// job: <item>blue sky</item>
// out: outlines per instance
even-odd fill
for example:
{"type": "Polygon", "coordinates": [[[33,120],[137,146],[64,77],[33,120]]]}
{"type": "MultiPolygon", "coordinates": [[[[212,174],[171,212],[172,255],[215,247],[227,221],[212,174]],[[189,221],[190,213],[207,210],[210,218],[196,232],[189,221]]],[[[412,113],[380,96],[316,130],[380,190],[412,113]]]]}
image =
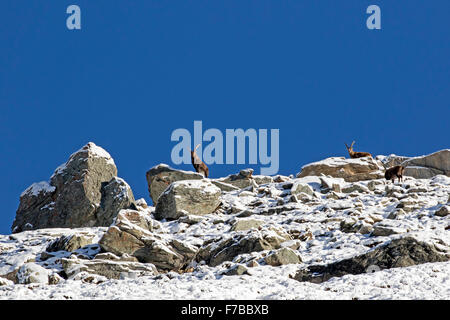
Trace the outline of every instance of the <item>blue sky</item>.
{"type": "MultiPolygon", "coordinates": [[[[0,234],[9,234],[21,192],[34,182],[48,180],[56,167],[67,160],[70,154],[91,140],[106,149],[114,158],[120,176],[130,184],[137,199],[143,197],[149,202],[145,174],[148,169],[161,162],[171,164],[170,152],[176,143],[170,141],[171,132],[179,127],[193,131],[193,120],[202,120],[204,129],[264,128],[280,130],[280,174],[296,174],[304,164],[331,156],[347,156],[344,144],[356,140],[355,149],[376,154],[422,155],[449,147],[450,53],[449,1],[314,0],[278,1],[148,1],[17,1],[7,0],[0,3],[0,150],[1,185],[0,234]],[[66,9],[71,3],[81,7],[82,30],[66,29],[66,9]],[[368,30],[366,8],[374,3],[381,8],[382,30],[368,30]]],[[[260,168],[256,165],[210,165],[211,177],[225,176],[244,167],[260,168]]],[[[176,167],[191,170],[189,164],[176,167]]]]}

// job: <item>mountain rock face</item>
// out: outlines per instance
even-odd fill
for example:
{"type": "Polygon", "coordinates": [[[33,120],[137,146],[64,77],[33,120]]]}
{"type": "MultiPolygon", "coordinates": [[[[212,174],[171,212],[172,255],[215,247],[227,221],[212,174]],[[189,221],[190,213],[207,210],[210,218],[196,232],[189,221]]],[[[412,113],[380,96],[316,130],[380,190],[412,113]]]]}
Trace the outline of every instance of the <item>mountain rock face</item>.
{"type": "MultiPolygon", "coordinates": [[[[149,206],[143,198],[135,201],[130,188],[123,179],[117,178],[117,170],[110,156],[102,149],[91,143],[70,157],[68,162],[56,170],[50,181],[33,184],[22,195],[12,235],[0,235],[0,295],[44,292],[61,298],[79,286],[75,281],[83,281],[83,291],[74,290],[73,297],[90,297],[88,292],[110,295],[113,291],[136,297],[135,292],[153,296],[188,286],[210,293],[211,281],[221,289],[233,288],[238,283],[250,286],[245,291],[262,293],[257,297],[271,296],[271,290],[283,290],[278,296],[293,298],[304,297],[305,291],[320,291],[319,297],[341,297],[342,287],[352,294],[375,282],[375,290],[388,290],[387,298],[396,295],[391,290],[417,293],[417,287],[429,283],[428,296],[435,297],[436,286],[445,285],[450,264],[450,177],[443,174],[423,179],[405,176],[403,182],[385,181],[383,174],[383,163],[397,163],[406,159],[367,158],[353,159],[331,158],[304,166],[299,176],[256,177],[251,170],[242,170],[225,178],[207,179],[193,172],[176,170],[164,165],[158,165],[146,173],[150,193],[157,203],[149,206]],[[298,281],[319,283],[315,287],[298,281]],[[33,290],[24,290],[22,286],[31,286],[33,290]],[[427,281],[416,281],[425,277],[427,281]]],[[[446,158],[437,158],[435,165],[444,173],[446,158]]],[[[430,160],[419,159],[415,164],[432,165],[430,160]]],[[[403,293],[402,297],[415,298],[414,294],[403,293]]]]}
{"type": "Polygon", "coordinates": [[[367,157],[355,159],[347,159],[343,157],[333,157],[303,166],[301,172],[297,174],[297,178],[309,176],[321,176],[321,174],[335,178],[342,178],[348,182],[352,182],[376,179],[384,178],[384,168],[381,162],[370,157],[367,157]]]}
{"type": "Polygon", "coordinates": [[[50,228],[67,227],[72,228],[81,227],[108,226],[120,209],[130,207],[134,201],[131,189],[125,181],[117,177],[117,169],[111,156],[103,149],[90,142],[81,149],[70,156],[68,161],[56,169],[49,182],[35,183],[25,190],[20,197],[20,202],[12,228],[13,232],[43,228],[50,228]]]}

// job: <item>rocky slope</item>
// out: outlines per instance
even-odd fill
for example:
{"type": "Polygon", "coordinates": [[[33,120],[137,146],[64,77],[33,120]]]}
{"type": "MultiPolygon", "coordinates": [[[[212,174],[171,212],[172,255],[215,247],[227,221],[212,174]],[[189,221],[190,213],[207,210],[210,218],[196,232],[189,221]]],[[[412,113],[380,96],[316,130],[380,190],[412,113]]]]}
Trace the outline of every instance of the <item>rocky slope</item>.
{"type": "Polygon", "coordinates": [[[195,173],[173,169],[163,163],[147,171],[148,192],[156,206],[148,206],[144,199],[135,200],[130,187],[118,177],[114,162],[106,151],[91,143],[72,155],[66,164],[56,170],[50,181],[32,185],[23,193],[11,235],[0,236],[0,298],[40,298],[201,299],[278,299],[405,298],[434,299],[447,297],[450,290],[450,178],[448,174],[449,150],[415,158],[379,156],[375,159],[355,159],[331,158],[304,166],[296,176],[258,176],[250,169],[219,179],[204,179],[195,173]],[[393,184],[382,179],[384,166],[406,162],[426,169],[412,170],[402,183],[393,184]]]}

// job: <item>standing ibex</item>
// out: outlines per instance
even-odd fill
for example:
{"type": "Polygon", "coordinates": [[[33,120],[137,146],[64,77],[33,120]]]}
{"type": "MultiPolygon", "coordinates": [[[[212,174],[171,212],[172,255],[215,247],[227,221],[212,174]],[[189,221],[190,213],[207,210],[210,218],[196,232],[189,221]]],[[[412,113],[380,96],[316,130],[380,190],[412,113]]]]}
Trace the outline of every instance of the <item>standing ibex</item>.
{"type": "Polygon", "coordinates": [[[396,177],[397,178],[399,182],[403,180],[403,173],[405,169],[406,168],[400,165],[397,165],[386,170],[385,173],[385,179],[388,180],[392,180],[392,183],[394,183],[396,177]]]}
{"type": "Polygon", "coordinates": [[[201,145],[199,143],[192,152],[192,149],[191,152],[191,160],[192,164],[197,172],[201,174],[206,178],[207,178],[209,174],[209,170],[205,163],[202,162],[196,153],[197,148],[201,145]]]}
{"type": "Polygon", "coordinates": [[[355,158],[368,157],[372,157],[372,155],[370,153],[366,152],[357,152],[353,151],[353,146],[355,143],[355,141],[353,141],[350,147],[345,143],[346,146],[349,154],[350,156],[350,158],[355,158]]]}

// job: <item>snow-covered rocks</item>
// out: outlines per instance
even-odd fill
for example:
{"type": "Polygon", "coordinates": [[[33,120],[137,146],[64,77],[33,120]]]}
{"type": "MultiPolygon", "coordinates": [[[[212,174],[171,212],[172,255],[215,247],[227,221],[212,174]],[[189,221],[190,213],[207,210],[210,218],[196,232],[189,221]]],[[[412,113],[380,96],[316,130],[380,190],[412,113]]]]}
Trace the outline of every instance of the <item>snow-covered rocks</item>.
{"type": "Polygon", "coordinates": [[[312,265],[300,270],[295,274],[294,279],[301,281],[308,281],[318,283],[328,280],[333,277],[340,277],[349,274],[359,274],[369,272],[379,271],[385,269],[405,267],[432,262],[441,262],[450,260],[450,256],[437,250],[434,246],[411,237],[404,237],[387,242],[374,248],[363,254],[326,265],[312,265]]]}
{"type": "Polygon", "coordinates": [[[218,208],[221,202],[220,197],[222,191],[208,180],[184,180],[174,182],[159,196],[155,211],[155,217],[158,219],[176,219],[185,214],[194,215],[203,215],[211,213],[218,208]]]}
{"type": "Polygon", "coordinates": [[[38,283],[43,284],[48,284],[49,282],[48,275],[49,277],[48,270],[39,265],[35,263],[27,263],[22,265],[18,271],[16,275],[17,283],[22,284],[38,283]]]}
{"type": "Polygon", "coordinates": [[[450,149],[444,149],[431,154],[418,157],[409,158],[401,164],[406,167],[404,175],[413,177],[417,179],[428,179],[440,174],[450,176],[450,149]]]}
{"type": "Polygon", "coordinates": [[[287,233],[281,232],[277,232],[273,230],[265,230],[261,231],[253,229],[246,233],[237,233],[229,237],[213,239],[210,243],[205,244],[199,251],[196,257],[197,261],[203,261],[213,267],[218,265],[226,261],[231,261],[238,255],[266,250],[271,250],[280,248],[282,243],[292,239],[287,233]]]}
{"type": "Polygon", "coordinates": [[[195,172],[189,171],[178,170],[171,167],[165,164],[158,164],[146,172],[146,176],[148,187],[149,195],[153,202],[155,207],[159,197],[173,182],[184,180],[199,180],[203,179],[203,175],[195,172]]]}
{"type": "Polygon", "coordinates": [[[294,250],[290,248],[282,248],[272,252],[264,258],[264,260],[268,265],[275,266],[279,266],[289,264],[298,264],[302,262],[300,255],[294,250]]]}
{"type": "Polygon", "coordinates": [[[107,279],[115,279],[134,278],[142,276],[150,276],[157,275],[158,272],[155,266],[149,263],[141,263],[130,261],[116,261],[108,259],[98,259],[96,258],[92,260],[70,259],[63,258],[61,261],[63,269],[69,280],[78,277],[83,276],[83,278],[86,282],[86,274],[93,275],[98,275],[106,278],[107,279]]]}
{"type": "Polygon", "coordinates": [[[105,150],[90,142],[82,148],[71,155],[68,161],[56,169],[49,182],[42,182],[32,185],[23,192],[20,198],[20,202],[12,228],[13,232],[43,228],[77,227],[108,226],[120,209],[129,207],[134,201],[131,189],[123,180],[117,177],[117,169],[112,158],[105,150]]]}
{"type": "MultiPolygon", "coordinates": [[[[402,183],[387,182],[384,178],[356,181],[321,174],[295,178],[283,176],[265,178],[252,175],[248,169],[224,179],[181,179],[161,187],[161,197],[173,191],[173,186],[182,186],[183,192],[173,194],[173,201],[198,202],[204,192],[214,194],[211,208],[220,202],[220,206],[197,215],[187,206],[174,210],[182,214],[177,218],[161,218],[155,206],[150,206],[142,199],[133,202],[132,208],[120,210],[109,227],[42,229],[0,236],[0,297],[63,297],[61,292],[71,292],[70,297],[82,299],[101,296],[105,298],[227,298],[344,298],[361,297],[440,298],[449,290],[450,225],[448,212],[450,189],[450,178],[439,174],[430,179],[405,178],[402,183]],[[32,284],[33,290],[28,290],[26,285],[18,284],[17,275],[21,267],[32,262],[48,271],[48,284],[32,284]],[[231,184],[231,177],[240,178],[243,189],[231,184]]],[[[52,184],[35,184],[26,192],[31,196],[53,195],[52,184]]],[[[125,184],[116,178],[104,183],[118,186],[112,194],[126,194],[125,184]]],[[[164,175],[156,175],[153,183],[163,184],[164,175]]]]}
{"type": "Polygon", "coordinates": [[[216,181],[227,184],[235,186],[239,189],[243,189],[253,185],[267,184],[273,182],[273,178],[268,176],[258,175],[253,175],[253,169],[242,169],[239,173],[230,175],[226,177],[218,179],[216,181]]]}
{"type": "Polygon", "coordinates": [[[167,239],[163,233],[153,232],[159,228],[159,222],[153,220],[148,212],[144,211],[128,210],[122,210],[117,217],[115,222],[102,237],[99,243],[103,250],[120,256],[127,254],[136,258],[139,262],[154,264],[159,270],[173,270],[177,271],[186,267],[193,259],[197,251],[197,248],[176,239],[167,239]]]}
{"type": "Polygon", "coordinates": [[[337,178],[342,178],[348,182],[353,182],[367,180],[378,179],[384,177],[384,168],[381,162],[370,157],[367,157],[355,159],[347,159],[343,157],[332,157],[321,161],[316,162],[303,166],[301,172],[297,174],[298,178],[309,176],[318,176],[325,175],[337,178]]]}
{"type": "Polygon", "coordinates": [[[81,234],[73,234],[69,236],[63,236],[53,241],[47,246],[46,251],[47,252],[65,251],[72,252],[85,246],[92,244],[93,239],[93,235],[89,236],[81,234]]]}

